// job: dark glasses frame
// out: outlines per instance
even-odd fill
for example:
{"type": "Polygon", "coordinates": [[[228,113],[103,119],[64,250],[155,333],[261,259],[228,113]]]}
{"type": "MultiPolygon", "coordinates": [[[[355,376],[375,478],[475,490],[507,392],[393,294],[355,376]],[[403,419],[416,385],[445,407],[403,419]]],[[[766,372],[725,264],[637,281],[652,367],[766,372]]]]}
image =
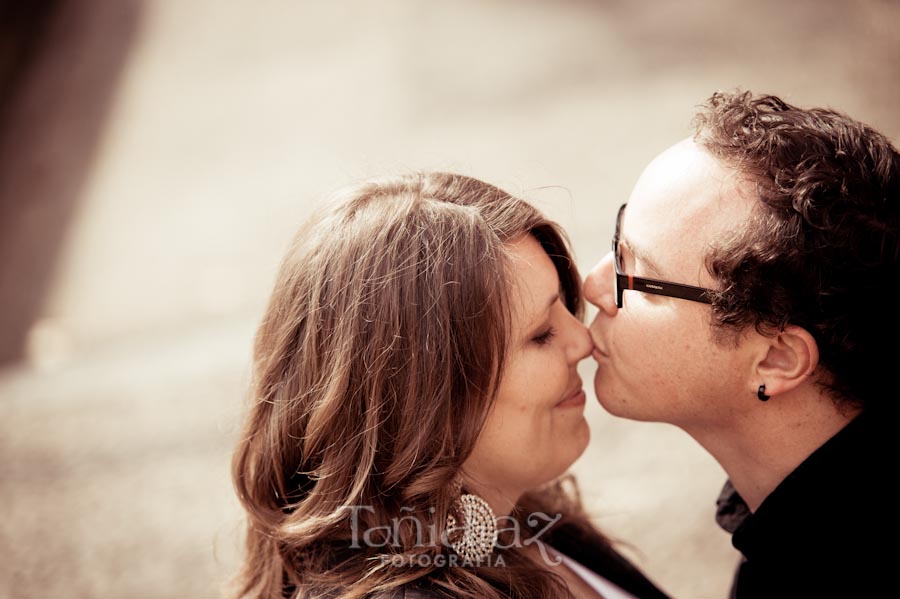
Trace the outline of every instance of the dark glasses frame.
{"type": "Polygon", "coordinates": [[[621,262],[621,256],[619,250],[619,242],[621,222],[626,205],[624,203],[619,209],[616,221],[615,233],[612,242],[615,267],[615,284],[617,307],[623,308],[623,290],[635,290],[652,294],[678,298],[708,304],[712,303],[710,296],[714,291],[709,289],[650,278],[639,277],[624,273],[621,262]]]}

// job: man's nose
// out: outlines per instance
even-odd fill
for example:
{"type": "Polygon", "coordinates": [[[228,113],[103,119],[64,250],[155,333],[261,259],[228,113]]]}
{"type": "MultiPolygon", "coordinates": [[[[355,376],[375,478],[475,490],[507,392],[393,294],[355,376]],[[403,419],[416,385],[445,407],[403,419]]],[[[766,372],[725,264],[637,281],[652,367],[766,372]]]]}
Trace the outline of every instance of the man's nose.
{"type": "Polygon", "coordinates": [[[611,250],[599,261],[589,273],[584,281],[583,292],[585,299],[609,315],[614,316],[617,312],[615,284],[615,273],[613,252],[611,250]]]}

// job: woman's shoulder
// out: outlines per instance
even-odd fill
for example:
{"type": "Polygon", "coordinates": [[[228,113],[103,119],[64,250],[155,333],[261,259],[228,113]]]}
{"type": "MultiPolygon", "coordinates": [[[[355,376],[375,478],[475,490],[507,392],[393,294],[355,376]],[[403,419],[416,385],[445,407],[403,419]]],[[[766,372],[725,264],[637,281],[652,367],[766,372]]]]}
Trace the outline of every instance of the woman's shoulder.
{"type": "Polygon", "coordinates": [[[618,551],[610,540],[590,527],[569,523],[560,527],[549,541],[553,548],[625,590],[642,599],[667,599],[667,595],[658,588],[641,570],[618,551]]]}

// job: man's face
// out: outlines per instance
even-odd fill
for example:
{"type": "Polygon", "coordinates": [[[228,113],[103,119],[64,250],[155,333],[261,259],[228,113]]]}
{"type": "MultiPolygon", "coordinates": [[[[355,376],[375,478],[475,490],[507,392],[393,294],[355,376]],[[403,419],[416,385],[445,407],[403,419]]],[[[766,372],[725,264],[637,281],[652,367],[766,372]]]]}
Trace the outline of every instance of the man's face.
{"type": "MultiPolygon", "coordinates": [[[[626,289],[621,310],[616,307],[613,255],[611,251],[596,265],[585,280],[584,297],[600,309],[590,327],[598,368],[594,382],[597,399],[612,414],[632,419],[668,422],[688,429],[697,424],[707,426],[737,414],[734,399],[752,389],[750,353],[739,344],[717,343],[713,337],[710,305],[626,289]]],[[[689,139],[666,150],[645,169],[632,193],[621,222],[620,245],[623,273],[709,288],[719,288],[705,268],[705,258],[711,246],[736,229],[747,219],[753,204],[746,183],[741,184],[732,170],[728,169],[689,139]]]]}

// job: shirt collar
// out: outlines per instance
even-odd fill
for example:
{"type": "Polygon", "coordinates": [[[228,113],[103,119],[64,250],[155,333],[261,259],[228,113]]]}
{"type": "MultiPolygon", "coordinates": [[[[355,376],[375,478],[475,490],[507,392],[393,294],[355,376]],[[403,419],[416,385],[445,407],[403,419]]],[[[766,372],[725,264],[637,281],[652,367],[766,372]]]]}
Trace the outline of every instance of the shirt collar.
{"type": "Polygon", "coordinates": [[[861,414],[815,451],[780,483],[765,499],[754,514],[729,480],[726,483],[717,501],[716,519],[721,528],[733,534],[732,544],[749,559],[755,554],[762,553],[772,554],[790,552],[815,538],[817,532],[836,510],[844,510],[860,501],[860,485],[867,485],[872,452],[881,437],[872,433],[869,421],[861,414]]]}

